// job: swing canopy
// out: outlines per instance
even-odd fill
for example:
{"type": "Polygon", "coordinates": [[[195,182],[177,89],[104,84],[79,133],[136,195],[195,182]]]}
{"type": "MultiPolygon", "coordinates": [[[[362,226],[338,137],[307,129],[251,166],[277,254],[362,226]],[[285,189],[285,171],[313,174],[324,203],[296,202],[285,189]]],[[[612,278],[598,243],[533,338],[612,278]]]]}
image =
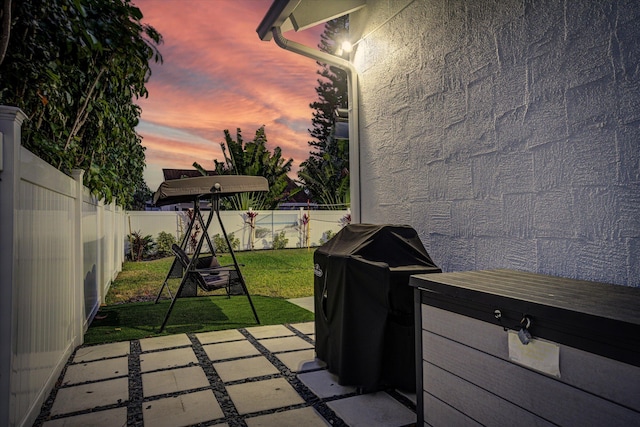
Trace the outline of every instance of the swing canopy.
{"type": "Polygon", "coordinates": [[[213,195],[223,197],[245,192],[265,192],[269,189],[267,179],[261,176],[229,175],[218,175],[214,176],[205,176],[164,181],[155,193],[153,199],[154,205],[161,206],[186,202],[192,202],[196,199],[203,198],[209,198],[213,195]]]}

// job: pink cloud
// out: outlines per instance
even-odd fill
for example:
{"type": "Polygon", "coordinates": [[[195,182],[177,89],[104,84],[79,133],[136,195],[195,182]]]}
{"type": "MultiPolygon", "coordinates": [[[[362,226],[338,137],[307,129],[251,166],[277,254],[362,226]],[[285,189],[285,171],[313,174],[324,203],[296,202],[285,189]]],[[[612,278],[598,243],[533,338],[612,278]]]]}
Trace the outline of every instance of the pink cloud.
{"type": "MultiPolygon", "coordinates": [[[[280,146],[286,159],[294,158],[294,169],[309,156],[307,128],[311,127],[312,110],[308,106],[317,99],[316,91],[318,66],[313,60],[282,50],[272,42],[264,42],[259,39],[255,30],[271,4],[271,0],[196,1],[192,0],[135,0],[144,15],[144,21],[157,29],[165,38],[160,50],[164,57],[164,65],[154,64],[152,76],[148,85],[150,97],[136,101],[142,108],[142,124],[138,130],[147,149],[147,176],[157,180],[159,169],[170,167],[189,167],[195,160],[207,167],[213,167],[212,158],[222,159],[219,144],[223,139],[223,129],[229,129],[234,136],[235,129],[241,127],[245,141],[252,139],[256,129],[265,124],[270,149],[280,146]]],[[[315,28],[296,34],[285,35],[310,46],[317,45],[322,28],[315,28]]],[[[147,182],[153,188],[160,182],[147,182]]]]}

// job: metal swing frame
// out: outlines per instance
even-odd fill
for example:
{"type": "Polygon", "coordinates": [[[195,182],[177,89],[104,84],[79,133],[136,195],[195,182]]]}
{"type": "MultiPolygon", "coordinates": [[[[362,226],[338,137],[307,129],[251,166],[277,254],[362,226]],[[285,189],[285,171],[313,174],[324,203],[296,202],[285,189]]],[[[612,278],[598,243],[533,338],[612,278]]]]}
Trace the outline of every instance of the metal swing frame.
{"type": "MultiPolygon", "coordinates": [[[[163,182],[154,196],[154,203],[158,206],[188,201],[193,201],[194,215],[180,244],[182,250],[186,249],[190,235],[197,222],[202,229],[203,233],[199,240],[187,267],[184,272],[177,253],[155,300],[157,304],[165,288],[171,297],[171,302],[159,331],[163,332],[176,302],[190,279],[191,274],[197,274],[204,269],[199,264],[199,257],[205,239],[214,257],[216,253],[208,232],[209,227],[215,214],[233,260],[233,264],[221,267],[237,275],[233,280],[238,283],[247,297],[257,324],[261,324],[238,262],[220,215],[221,198],[242,192],[255,191],[268,191],[268,184],[265,178],[261,177],[237,176],[205,176],[163,182]],[[205,223],[199,203],[206,197],[210,199],[211,205],[211,210],[205,223]],[[172,294],[168,286],[168,279],[177,277],[177,271],[181,271],[182,279],[177,290],[172,294]]],[[[226,289],[229,296],[231,281],[226,289]]],[[[205,270],[214,270],[219,267],[214,267],[205,270]]]]}

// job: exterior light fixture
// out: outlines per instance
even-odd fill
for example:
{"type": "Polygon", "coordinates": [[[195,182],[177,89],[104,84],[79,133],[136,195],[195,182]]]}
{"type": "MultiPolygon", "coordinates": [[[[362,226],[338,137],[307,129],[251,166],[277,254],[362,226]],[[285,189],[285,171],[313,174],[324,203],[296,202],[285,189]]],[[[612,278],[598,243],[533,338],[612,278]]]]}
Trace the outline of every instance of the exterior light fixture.
{"type": "Polygon", "coordinates": [[[353,46],[349,41],[345,40],[340,45],[337,49],[336,51],[336,55],[341,57],[351,52],[353,48],[353,46]]]}

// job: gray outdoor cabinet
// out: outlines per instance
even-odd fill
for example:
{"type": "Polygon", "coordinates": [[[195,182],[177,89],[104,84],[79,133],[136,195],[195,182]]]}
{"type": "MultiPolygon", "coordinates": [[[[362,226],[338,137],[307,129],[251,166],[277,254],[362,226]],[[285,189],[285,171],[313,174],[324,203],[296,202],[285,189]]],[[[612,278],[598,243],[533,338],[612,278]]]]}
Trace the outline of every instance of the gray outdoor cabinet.
{"type": "Polygon", "coordinates": [[[640,426],[640,289],[508,270],[493,270],[420,275],[411,276],[410,283],[414,288],[416,309],[417,409],[419,426],[640,426]]]}

